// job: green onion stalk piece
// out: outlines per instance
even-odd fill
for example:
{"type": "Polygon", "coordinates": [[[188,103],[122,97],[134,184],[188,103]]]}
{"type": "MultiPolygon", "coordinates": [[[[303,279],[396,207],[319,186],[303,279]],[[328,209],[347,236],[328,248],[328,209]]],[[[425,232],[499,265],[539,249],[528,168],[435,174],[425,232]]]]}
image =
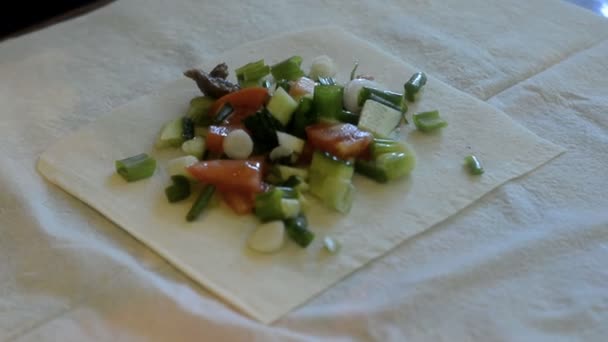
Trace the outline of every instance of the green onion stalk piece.
{"type": "Polygon", "coordinates": [[[480,161],[476,156],[472,155],[467,155],[464,159],[465,164],[469,170],[469,172],[473,175],[480,175],[484,173],[484,169],[480,161]]]}
{"type": "Polygon", "coordinates": [[[403,112],[403,94],[396,93],[390,91],[367,87],[363,87],[359,94],[358,102],[359,106],[362,106],[366,100],[370,99],[379,102],[397,110],[403,112]]]}
{"type": "Polygon", "coordinates": [[[413,120],[415,125],[417,129],[423,132],[431,132],[444,127],[448,125],[448,123],[440,117],[439,112],[436,110],[432,111],[424,112],[413,115],[413,120]]]}
{"type": "Polygon", "coordinates": [[[156,168],[156,160],[145,153],[142,153],[131,157],[115,161],[116,172],[124,178],[127,182],[132,182],[147,178],[153,175],[156,168]]]}
{"type": "Polygon", "coordinates": [[[305,75],[305,74],[300,67],[303,59],[299,56],[293,56],[289,58],[272,66],[270,71],[275,80],[287,80],[292,81],[297,79],[305,75]]]}
{"type": "Polygon", "coordinates": [[[236,75],[240,85],[246,84],[250,85],[255,84],[262,78],[270,73],[270,66],[264,64],[264,60],[262,59],[257,61],[249,63],[235,70],[236,75]]]}
{"type": "Polygon", "coordinates": [[[314,109],[318,114],[320,118],[329,119],[335,119],[342,113],[343,99],[343,87],[339,85],[317,85],[314,89],[313,101],[314,109]]]}
{"type": "Polygon", "coordinates": [[[411,76],[411,78],[404,84],[404,88],[405,96],[408,101],[413,102],[416,100],[427,81],[426,75],[422,72],[418,72],[411,76]]]}
{"type": "Polygon", "coordinates": [[[284,220],[285,228],[287,233],[289,237],[301,247],[306,248],[313,241],[315,236],[313,232],[308,229],[308,223],[306,218],[303,214],[299,214],[298,216],[284,220]]]}
{"type": "Polygon", "coordinates": [[[189,197],[191,193],[190,188],[190,183],[188,179],[184,176],[180,175],[175,175],[171,177],[171,179],[173,184],[169,186],[165,189],[165,193],[167,198],[170,203],[178,202],[189,197]]]}
{"type": "Polygon", "coordinates": [[[266,222],[276,220],[282,220],[297,215],[300,211],[300,202],[296,198],[297,194],[293,190],[289,188],[273,187],[271,190],[257,195],[255,201],[255,214],[262,222],[266,222]],[[285,189],[290,190],[286,193],[285,189]]]}

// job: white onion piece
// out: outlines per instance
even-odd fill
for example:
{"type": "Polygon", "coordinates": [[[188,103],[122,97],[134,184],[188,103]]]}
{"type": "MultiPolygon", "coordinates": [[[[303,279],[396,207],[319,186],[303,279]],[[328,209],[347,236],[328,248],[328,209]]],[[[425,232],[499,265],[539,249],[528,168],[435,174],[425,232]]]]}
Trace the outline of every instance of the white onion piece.
{"type": "Polygon", "coordinates": [[[345,108],[349,111],[355,113],[360,113],[362,106],[359,106],[358,101],[360,92],[363,87],[366,87],[382,89],[380,85],[377,82],[365,79],[360,78],[351,80],[346,86],[344,90],[343,103],[345,108]]]}
{"type": "Polygon", "coordinates": [[[248,239],[248,246],[253,250],[264,253],[270,253],[278,251],[283,246],[285,238],[285,229],[282,221],[272,221],[259,225],[248,239]]]}
{"type": "Polygon", "coordinates": [[[253,142],[251,138],[248,133],[241,129],[237,129],[228,133],[228,134],[223,140],[223,148],[224,152],[229,158],[234,159],[245,159],[249,157],[253,151],[253,142]]]}

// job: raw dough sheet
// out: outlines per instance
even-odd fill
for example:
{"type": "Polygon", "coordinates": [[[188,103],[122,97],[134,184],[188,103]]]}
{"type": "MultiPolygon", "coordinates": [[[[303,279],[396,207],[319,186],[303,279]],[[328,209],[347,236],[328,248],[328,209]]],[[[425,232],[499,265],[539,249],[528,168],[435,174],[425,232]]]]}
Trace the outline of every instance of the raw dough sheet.
{"type": "MultiPolygon", "coordinates": [[[[417,165],[409,179],[386,185],[378,184],[358,176],[354,180],[357,193],[351,213],[342,216],[314,204],[307,217],[318,238],[305,250],[289,242],[278,254],[264,255],[255,253],[246,248],[246,239],[258,221],[252,216],[238,217],[221,203],[210,209],[196,223],[186,223],[184,217],[193,199],[179,204],[168,204],[163,193],[169,181],[165,168],[167,160],[178,155],[177,151],[156,151],[153,145],[161,126],[169,120],[185,113],[190,99],[200,94],[193,82],[183,78],[154,93],[127,104],[67,137],[48,149],[39,159],[38,169],[47,179],[99,211],[202,285],[240,310],[265,323],[272,322],[370,261],[381,256],[406,239],[427,229],[451,216],[505,182],[535,169],[563,152],[562,148],[535,135],[495,108],[430,77],[420,102],[410,106],[408,114],[437,108],[450,125],[437,134],[425,135],[416,131],[412,124],[402,128],[400,135],[416,151],[417,165]],[[146,151],[157,158],[159,167],[153,177],[134,183],[127,183],[114,173],[114,160],[146,151]],[[487,173],[479,177],[470,176],[463,167],[463,157],[473,153],[483,161],[487,173]],[[330,255],[322,249],[322,239],[328,234],[342,242],[340,254],[330,255]]],[[[337,28],[327,27],[284,35],[241,46],[207,62],[202,68],[208,69],[223,60],[233,69],[261,57],[270,64],[296,54],[303,56],[305,71],[312,57],[322,54],[330,55],[339,67],[339,81],[346,81],[355,61],[359,63],[359,72],[374,75],[378,81],[396,91],[401,91],[403,82],[418,69],[337,28]]]]}

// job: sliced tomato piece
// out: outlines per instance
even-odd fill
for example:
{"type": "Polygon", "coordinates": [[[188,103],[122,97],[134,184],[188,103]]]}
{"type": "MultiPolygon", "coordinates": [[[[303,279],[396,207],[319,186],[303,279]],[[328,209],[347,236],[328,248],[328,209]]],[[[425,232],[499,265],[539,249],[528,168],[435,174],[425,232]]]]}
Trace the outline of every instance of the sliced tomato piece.
{"type": "Polygon", "coordinates": [[[240,215],[244,215],[252,213],[255,205],[255,193],[248,193],[229,191],[220,192],[223,200],[236,214],[240,215]]]}
{"type": "Polygon", "coordinates": [[[247,109],[254,112],[256,111],[266,103],[269,97],[268,89],[261,87],[249,87],[233,92],[221,97],[215,101],[213,105],[210,109],[210,113],[215,116],[219,110],[224,104],[228,103],[236,110],[234,111],[247,109]]]}
{"type": "Polygon", "coordinates": [[[229,192],[257,193],[262,191],[262,179],[261,164],[255,161],[241,160],[209,160],[200,162],[188,167],[188,172],[198,180],[202,182],[214,185],[221,191],[229,192]]]}
{"type": "Polygon", "coordinates": [[[374,137],[371,133],[361,130],[357,127],[351,124],[345,123],[332,124],[324,123],[320,123],[306,127],[306,133],[308,138],[308,142],[316,149],[329,153],[339,158],[344,159],[357,158],[365,154],[374,137]]]}

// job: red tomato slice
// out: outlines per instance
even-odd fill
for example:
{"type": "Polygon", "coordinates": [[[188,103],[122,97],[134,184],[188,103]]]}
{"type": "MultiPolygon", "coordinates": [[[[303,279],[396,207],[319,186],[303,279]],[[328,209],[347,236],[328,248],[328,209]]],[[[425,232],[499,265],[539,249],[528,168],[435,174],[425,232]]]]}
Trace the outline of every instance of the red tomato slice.
{"type": "Polygon", "coordinates": [[[233,192],[227,191],[229,192],[221,192],[221,195],[224,201],[236,214],[240,215],[244,215],[252,213],[255,205],[255,193],[249,193],[233,192]]]}
{"type": "Polygon", "coordinates": [[[248,87],[228,94],[216,100],[210,109],[210,113],[214,116],[225,103],[229,103],[236,111],[244,108],[254,112],[264,105],[269,97],[268,89],[261,87],[248,87]]]}
{"type": "Polygon", "coordinates": [[[221,191],[228,192],[257,193],[262,191],[262,181],[261,164],[255,161],[239,160],[210,160],[208,161],[202,161],[189,167],[188,170],[196,179],[202,182],[214,185],[221,191]]]}
{"type": "Polygon", "coordinates": [[[330,124],[322,123],[306,127],[306,131],[309,143],[316,149],[329,153],[339,158],[344,159],[356,158],[366,153],[374,136],[370,133],[359,129],[354,125],[346,123],[330,124]]]}

